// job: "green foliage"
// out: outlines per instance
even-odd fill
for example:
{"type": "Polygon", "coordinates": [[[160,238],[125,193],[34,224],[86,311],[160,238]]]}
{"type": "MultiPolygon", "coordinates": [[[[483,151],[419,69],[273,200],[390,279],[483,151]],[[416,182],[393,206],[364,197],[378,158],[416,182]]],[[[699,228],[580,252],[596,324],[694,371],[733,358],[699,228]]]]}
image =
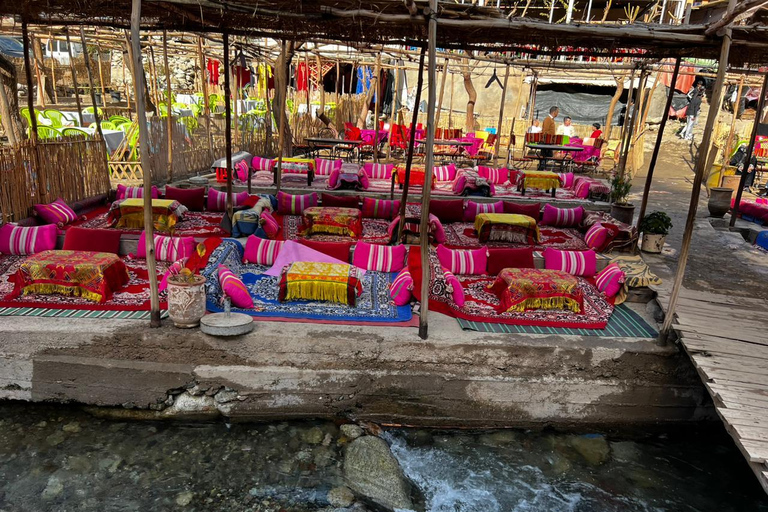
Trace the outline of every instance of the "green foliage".
{"type": "Polygon", "coordinates": [[[610,196],[613,203],[624,205],[624,204],[628,204],[628,198],[631,187],[631,182],[629,182],[623,174],[615,174],[611,180],[611,191],[610,196]]]}
{"type": "Polygon", "coordinates": [[[645,216],[642,220],[640,226],[640,232],[651,234],[667,235],[673,226],[671,219],[665,212],[655,211],[645,216]]]}

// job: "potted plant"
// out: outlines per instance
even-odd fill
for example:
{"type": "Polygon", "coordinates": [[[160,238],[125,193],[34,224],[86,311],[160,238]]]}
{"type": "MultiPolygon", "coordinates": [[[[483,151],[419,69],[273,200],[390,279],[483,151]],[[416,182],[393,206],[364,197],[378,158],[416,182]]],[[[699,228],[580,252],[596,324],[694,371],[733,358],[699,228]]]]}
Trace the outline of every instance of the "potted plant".
{"type": "Polygon", "coordinates": [[[642,237],[641,250],[650,253],[661,253],[666,237],[673,225],[669,216],[665,212],[657,211],[644,216],[640,224],[640,229],[643,235],[642,237]]]}
{"type": "Polygon", "coordinates": [[[631,183],[627,180],[623,174],[616,173],[611,180],[611,191],[610,195],[611,201],[611,216],[615,219],[626,224],[632,224],[635,206],[628,202],[628,197],[631,187],[631,183]]]}
{"type": "Polygon", "coordinates": [[[168,308],[169,316],[177,328],[190,328],[198,326],[201,319],[206,312],[206,303],[205,284],[206,280],[203,276],[192,273],[189,269],[183,268],[177,273],[170,276],[167,281],[168,299],[168,308]]]}

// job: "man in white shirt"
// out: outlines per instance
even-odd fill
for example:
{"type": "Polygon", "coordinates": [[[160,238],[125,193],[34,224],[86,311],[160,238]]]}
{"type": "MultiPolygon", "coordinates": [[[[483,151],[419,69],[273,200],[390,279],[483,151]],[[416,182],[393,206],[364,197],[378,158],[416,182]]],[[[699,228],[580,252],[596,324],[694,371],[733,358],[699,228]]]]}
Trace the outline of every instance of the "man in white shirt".
{"type": "Polygon", "coordinates": [[[535,119],[534,118],[533,123],[530,127],[529,126],[528,133],[541,133],[542,131],[542,127],[541,127],[539,119],[535,119]]]}
{"type": "Polygon", "coordinates": [[[565,117],[564,122],[557,130],[557,135],[562,135],[570,137],[573,137],[575,133],[575,129],[572,125],[572,119],[569,117],[565,117]]]}

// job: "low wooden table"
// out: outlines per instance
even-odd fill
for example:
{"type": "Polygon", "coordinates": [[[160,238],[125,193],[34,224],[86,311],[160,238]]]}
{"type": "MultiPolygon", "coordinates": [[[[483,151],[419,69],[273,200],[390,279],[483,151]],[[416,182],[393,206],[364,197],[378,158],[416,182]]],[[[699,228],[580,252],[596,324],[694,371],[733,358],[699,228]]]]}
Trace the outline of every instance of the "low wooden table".
{"type": "MultiPolygon", "coordinates": [[[[307,179],[307,185],[311,187],[314,176],[314,169],[315,163],[314,159],[289,157],[291,158],[283,158],[281,166],[281,181],[287,177],[301,176],[305,175],[307,179]],[[307,170],[306,173],[302,172],[294,171],[290,168],[290,164],[302,164],[307,166],[307,170]]],[[[277,162],[276,158],[273,167],[275,185],[277,181],[277,171],[278,167],[277,162]]]]}
{"type": "Polygon", "coordinates": [[[518,183],[518,190],[524,195],[527,188],[535,188],[543,190],[551,190],[551,194],[554,199],[557,189],[562,185],[558,174],[550,171],[522,171],[518,183]]]}
{"type": "MultiPolygon", "coordinates": [[[[113,202],[107,215],[111,227],[139,229],[144,228],[144,198],[132,198],[113,202]]],[[[182,220],[187,209],[176,200],[151,199],[153,222],[155,229],[159,231],[172,233],[178,221],[182,220]]]]}
{"type": "Polygon", "coordinates": [[[278,300],[282,302],[294,300],[319,300],[339,303],[354,307],[358,296],[362,293],[362,285],[360,271],[357,267],[342,263],[327,263],[298,261],[293,263],[282,270],[279,284],[278,300]]]}
{"type": "Polygon", "coordinates": [[[303,213],[303,224],[301,233],[305,236],[310,236],[314,234],[327,234],[345,236],[349,236],[353,238],[359,238],[362,234],[362,211],[356,208],[328,207],[317,206],[306,208],[303,213]]]}

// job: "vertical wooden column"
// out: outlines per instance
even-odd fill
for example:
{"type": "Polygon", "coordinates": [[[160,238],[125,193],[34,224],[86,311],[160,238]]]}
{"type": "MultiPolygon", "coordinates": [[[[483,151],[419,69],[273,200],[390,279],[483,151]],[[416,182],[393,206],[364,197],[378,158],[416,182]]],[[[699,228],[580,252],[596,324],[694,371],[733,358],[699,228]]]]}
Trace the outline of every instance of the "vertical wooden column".
{"type": "Polygon", "coordinates": [[[497,132],[494,151],[494,161],[498,161],[500,147],[501,135],[505,106],[506,97],[508,82],[510,71],[510,67],[507,63],[505,74],[501,99],[500,105],[499,116],[497,127],[497,132]]]}
{"type": "Polygon", "coordinates": [[[107,100],[106,89],[104,85],[104,81],[103,68],[101,60],[101,56],[102,52],[101,48],[100,43],[97,42],[97,46],[98,56],[97,60],[99,76],[101,93],[102,93],[102,105],[106,110],[107,104],[107,100]]]}
{"type": "MultiPolygon", "coordinates": [[[[126,96],[126,102],[129,115],[129,119],[132,118],[131,100],[130,89],[127,82],[125,78],[125,57],[131,55],[126,48],[126,51],[122,53],[121,57],[122,65],[122,79],[125,90],[126,96]]],[[[127,44],[127,49],[129,47],[127,44]]]]}
{"type": "Polygon", "coordinates": [[[664,132],[675,89],[674,85],[679,74],[681,58],[677,57],[672,75],[670,88],[665,105],[664,112],[658,131],[656,141],[651,158],[643,192],[637,225],[638,230],[647,208],[648,199],[651,186],[661,144],[662,144],[664,132]]]}
{"type": "MultiPolygon", "coordinates": [[[[23,49],[24,53],[25,71],[27,85],[28,89],[27,94],[27,106],[29,110],[30,117],[29,138],[34,142],[37,138],[37,114],[34,108],[34,102],[32,96],[33,87],[32,80],[31,65],[29,56],[30,48],[30,39],[28,31],[28,27],[26,21],[22,20],[23,49]]],[[[4,87],[1,83],[0,87],[4,87]]]]}
{"type": "MultiPolygon", "coordinates": [[[[226,101],[231,101],[233,105],[233,115],[234,137],[235,143],[239,146],[240,135],[239,135],[238,112],[238,102],[240,98],[240,73],[238,73],[234,80],[235,84],[235,88],[233,97],[228,97],[226,101]]],[[[230,67],[227,71],[230,77],[233,77],[232,66],[230,62],[230,67]]]]}
{"type": "Polygon", "coordinates": [[[444,93],[449,65],[449,60],[446,58],[444,62],[441,79],[440,90],[439,96],[437,104],[437,110],[435,114],[435,123],[436,127],[439,126],[442,108],[444,93]]]}
{"type": "Polygon", "coordinates": [[[213,150],[211,126],[211,121],[209,104],[207,68],[203,51],[202,41],[202,37],[198,35],[198,53],[202,74],[202,87],[204,106],[204,112],[208,142],[209,157],[213,163],[213,150]]]}
{"type": "MultiPolygon", "coordinates": [[[[340,63],[338,59],[336,62],[336,75],[335,94],[336,114],[338,114],[340,106],[339,103],[339,99],[340,77],[340,63]]],[[[339,127],[338,119],[334,118],[334,124],[339,127]]],[[[343,89],[342,92],[343,94],[343,89]]]]}
{"type": "Polygon", "coordinates": [[[167,183],[173,182],[173,123],[171,95],[172,91],[170,72],[168,60],[167,35],[167,31],[163,29],[163,54],[166,79],[166,86],[168,98],[167,105],[166,127],[167,133],[167,183]]]}
{"type": "MultiPolygon", "coordinates": [[[[760,93],[760,98],[758,102],[758,107],[756,112],[750,139],[745,155],[743,171],[741,175],[733,209],[732,209],[729,226],[733,227],[739,212],[740,203],[747,176],[750,163],[754,150],[755,142],[765,102],[765,98],[768,86],[768,75],[766,73],[760,93]]],[[[757,172],[756,167],[753,172],[757,172]]],[[[713,104],[710,109],[714,108],[713,104]]]]}
{"type": "MultiPolygon", "coordinates": [[[[391,146],[390,144],[392,131],[392,127],[396,124],[398,124],[398,101],[399,85],[398,87],[400,69],[399,71],[397,60],[393,68],[394,76],[394,86],[391,112],[390,127],[390,133],[388,137],[387,149],[387,153],[386,157],[388,161],[391,159],[391,146]]],[[[394,181],[391,184],[391,195],[390,199],[392,199],[394,194],[394,181]]]]}
{"type": "Polygon", "coordinates": [[[634,129],[635,121],[637,114],[636,103],[637,105],[636,96],[644,81],[645,71],[643,71],[639,77],[638,88],[634,88],[631,82],[630,87],[628,101],[625,117],[623,125],[622,136],[620,147],[620,154],[617,173],[622,176],[625,174],[626,164],[631,145],[631,141],[634,129]]]}
{"type": "MultiPolygon", "coordinates": [[[[143,176],[144,220],[146,251],[146,259],[150,284],[150,327],[157,327],[161,325],[159,302],[158,284],[154,243],[154,229],[151,200],[151,179],[152,175],[149,154],[149,136],[146,118],[144,73],[139,72],[133,72],[135,98],[139,132],[139,139],[143,176]]],[[[140,38],[141,0],[132,0],[131,27],[131,39],[133,66],[133,70],[142,70],[142,62],[140,38]]]]}
{"type": "Polygon", "coordinates": [[[96,125],[96,133],[98,133],[99,137],[103,142],[104,139],[103,132],[101,126],[101,119],[99,113],[99,108],[96,102],[95,95],[95,89],[93,79],[93,75],[90,64],[83,27],[80,25],[80,36],[85,64],[89,85],[89,92],[94,111],[94,117],[96,125]]]}
{"type": "MultiPolygon", "coordinates": [[[[284,74],[284,79],[280,81],[283,89],[280,93],[282,98],[282,102],[275,102],[283,104],[277,106],[280,110],[274,114],[280,118],[278,128],[279,130],[277,163],[275,169],[275,173],[276,191],[279,192],[281,188],[282,168],[283,155],[285,147],[285,140],[286,124],[289,122],[286,114],[288,86],[288,79],[287,70],[290,66],[290,62],[283,62],[281,58],[277,60],[278,65],[274,72],[284,74]]],[[[281,55],[288,55],[288,42],[284,39],[281,44],[281,55]]],[[[275,94],[275,98],[277,98],[278,91],[276,89],[275,94]]],[[[279,80],[275,80],[276,87],[279,80]]]]}
{"type": "Polygon", "coordinates": [[[81,102],[80,99],[76,74],[71,48],[71,43],[68,28],[65,28],[65,34],[67,42],[70,66],[70,67],[75,95],[77,109],[81,128],[84,125],[81,102]]]}
{"type": "MultiPolygon", "coordinates": [[[[54,97],[54,102],[58,105],[58,95],[56,87],[56,74],[55,70],[56,64],[56,60],[51,57],[51,67],[52,85],[54,97]]],[[[53,39],[52,31],[49,29],[49,41],[52,41],[53,39]]]]}
{"type": "Polygon", "coordinates": [[[420,231],[421,264],[422,270],[421,303],[419,323],[419,337],[427,340],[428,334],[429,294],[431,273],[430,268],[429,239],[429,202],[433,176],[435,126],[434,122],[436,98],[436,54],[437,14],[438,0],[430,0],[428,28],[428,88],[426,152],[425,163],[425,176],[422,197],[420,231]]]}
{"type": "Polygon", "coordinates": [[[381,52],[377,56],[374,79],[375,81],[375,93],[374,116],[374,126],[375,130],[373,144],[373,154],[374,162],[378,164],[379,143],[378,145],[379,131],[379,124],[380,108],[382,97],[380,84],[381,66],[381,52]]]}
{"type": "Polygon", "coordinates": [[[449,100],[448,124],[449,129],[453,129],[453,118],[454,92],[454,74],[451,74],[451,80],[449,100]]]}
{"type": "Polygon", "coordinates": [[[232,136],[231,123],[232,119],[231,104],[230,72],[229,45],[229,35],[227,31],[223,32],[224,76],[225,116],[225,131],[226,153],[226,183],[227,199],[226,203],[227,207],[227,213],[230,219],[233,217],[232,177],[233,170],[232,161],[232,136]]]}
{"type": "MultiPolygon", "coordinates": [[[[419,105],[421,98],[421,94],[423,83],[423,75],[426,47],[422,46],[419,63],[418,74],[411,125],[409,130],[408,149],[406,160],[405,174],[403,180],[403,185],[399,216],[400,217],[397,234],[398,243],[402,238],[405,221],[406,207],[409,189],[410,173],[412,165],[415,142],[416,125],[418,121],[419,105]]],[[[393,175],[392,187],[394,191],[394,173],[393,175]]]]}
{"type": "MultiPolygon", "coordinates": [[[[659,334],[659,343],[665,344],[674,319],[676,306],[683,280],[688,259],[701,189],[707,157],[706,152],[702,151],[698,156],[694,169],[695,174],[687,218],[674,281],[664,322],[659,334]]],[[[717,112],[721,104],[723,86],[728,64],[731,41],[731,31],[726,29],[726,34],[723,38],[715,83],[713,89],[713,96],[710,105],[710,109],[699,148],[709,148],[713,127],[717,112]]],[[[729,11],[735,2],[731,0],[729,4],[729,11]]]]}
{"type": "MultiPolygon", "coordinates": [[[[731,125],[729,130],[729,134],[723,148],[722,159],[723,166],[727,165],[728,155],[733,139],[735,128],[735,122],[738,118],[738,114],[745,77],[743,73],[739,80],[739,84],[737,92],[737,104],[734,105],[731,125]]],[[[722,174],[721,176],[720,182],[722,182],[722,174]]]]}
{"type": "Polygon", "coordinates": [[[46,107],[45,94],[45,86],[42,73],[41,72],[40,67],[42,63],[38,57],[38,53],[41,53],[39,43],[35,37],[31,34],[30,41],[33,52],[34,65],[37,85],[37,99],[39,104],[43,109],[46,107]]]}

